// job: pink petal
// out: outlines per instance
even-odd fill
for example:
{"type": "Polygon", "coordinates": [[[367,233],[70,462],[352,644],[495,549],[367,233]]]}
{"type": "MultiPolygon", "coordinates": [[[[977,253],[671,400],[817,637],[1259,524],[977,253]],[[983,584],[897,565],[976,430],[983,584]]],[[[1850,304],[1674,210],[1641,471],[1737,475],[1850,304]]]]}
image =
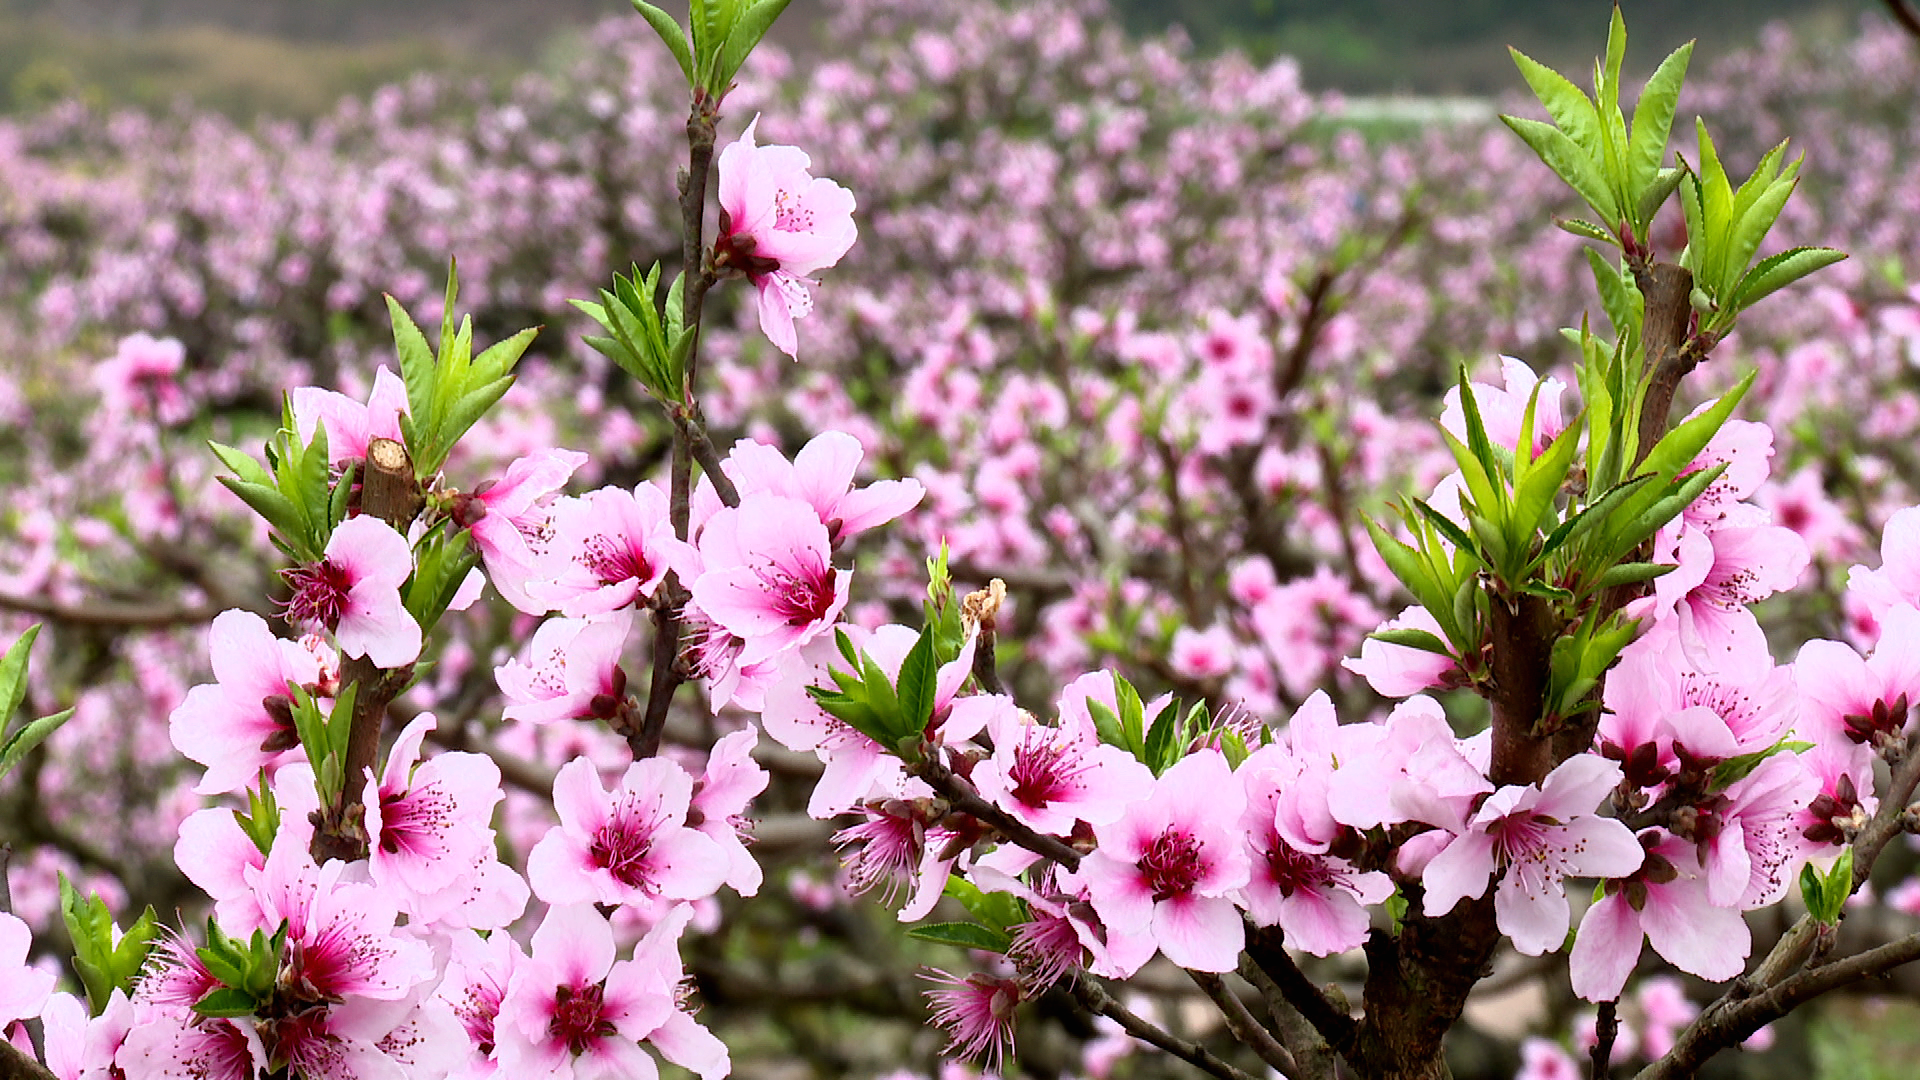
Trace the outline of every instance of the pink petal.
{"type": "Polygon", "coordinates": [[[1163,954],[1176,965],[1198,971],[1223,972],[1234,970],[1245,941],[1244,925],[1237,909],[1229,900],[1189,895],[1160,902],[1154,906],[1152,922],[1155,937],[1163,954]]]}

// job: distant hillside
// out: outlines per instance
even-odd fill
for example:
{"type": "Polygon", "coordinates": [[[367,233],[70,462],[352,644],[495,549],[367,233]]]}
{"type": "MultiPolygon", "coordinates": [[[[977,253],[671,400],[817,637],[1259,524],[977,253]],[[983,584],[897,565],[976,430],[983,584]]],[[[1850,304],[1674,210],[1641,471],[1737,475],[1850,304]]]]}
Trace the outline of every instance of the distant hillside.
{"type": "MultiPolygon", "coordinates": [[[[238,115],[310,116],[326,110],[343,94],[356,93],[420,70],[458,71],[501,79],[536,66],[556,38],[628,9],[622,0],[152,0],[0,0],[0,111],[13,111],[76,95],[107,103],[164,107],[182,98],[238,115]]],[[[1479,94],[1504,92],[1515,87],[1503,46],[1512,43],[1554,65],[1578,67],[1601,46],[1610,0],[1110,0],[1132,30],[1156,34],[1177,23],[1204,49],[1238,46],[1262,57],[1283,53],[1299,58],[1310,85],[1360,93],[1479,94]]],[[[1698,36],[1706,57],[1745,45],[1769,20],[1788,19],[1803,33],[1846,34],[1876,0],[1625,0],[1636,46],[1631,65],[1648,66],[1673,44],[1698,36]]],[[[827,51],[815,31],[828,0],[795,0],[776,35],[803,52],[827,51]]]]}

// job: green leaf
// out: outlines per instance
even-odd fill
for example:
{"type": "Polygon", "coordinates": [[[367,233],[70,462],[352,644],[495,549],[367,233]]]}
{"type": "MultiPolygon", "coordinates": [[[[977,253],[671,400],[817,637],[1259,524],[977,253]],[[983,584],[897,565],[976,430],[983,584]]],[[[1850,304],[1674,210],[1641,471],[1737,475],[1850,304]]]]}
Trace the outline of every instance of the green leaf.
{"type": "Polygon", "coordinates": [[[1675,565],[1638,562],[1617,564],[1605,570],[1597,580],[1594,587],[1602,589],[1648,581],[1666,574],[1676,569],[1675,565]]]}
{"type": "Polygon", "coordinates": [[[1766,258],[1747,271],[1734,292],[1731,305],[1737,310],[1744,310],[1758,301],[1820,269],[1846,259],[1847,254],[1833,249],[1817,247],[1796,247],[1766,258]]]}
{"type": "Polygon", "coordinates": [[[907,932],[909,936],[920,940],[962,948],[988,951],[1005,954],[1012,944],[1011,936],[1004,931],[968,922],[944,922],[911,927],[907,932]]]}
{"type": "Polygon", "coordinates": [[[1710,791],[1719,792],[1751,774],[1765,760],[1781,752],[1800,753],[1813,748],[1813,743],[1784,739],[1769,747],[1722,761],[1714,767],[1710,782],[1710,791]]]}
{"type": "Polygon", "coordinates": [[[218,459],[242,482],[271,488],[273,483],[272,475],[249,455],[233,447],[216,442],[210,441],[208,445],[218,459]]]}
{"type": "Polygon", "coordinates": [[[24,699],[27,689],[26,678],[30,654],[41,628],[39,624],[34,624],[21,634],[0,658],[0,732],[4,732],[9,725],[12,716],[24,699]]]}
{"type": "Polygon", "coordinates": [[[733,26],[722,49],[716,72],[716,85],[709,88],[717,94],[724,93],[736,73],[788,4],[790,0],[757,0],[733,26]]]}
{"type": "Polygon", "coordinates": [[[1591,157],[1598,157],[1601,152],[1600,120],[1594,104],[1576,85],[1557,72],[1539,63],[1517,49],[1509,47],[1511,57],[1536,96],[1557,125],[1577,146],[1591,157]]]}
{"type": "Polygon", "coordinates": [[[30,752],[72,717],[74,710],[70,708],[60,712],[34,720],[14,732],[0,746],[0,777],[4,777],[30,752]]]}
{"type": "Polygon", "coordinates": [[[1600,226],[1586,220],[1563,218],[1557,216],[1552,219],[1555,226],[1573,235],[1609,244],[1618,247],[1620,242],[1611,232],[1600,226]]]}
{"type": "Polygon", "coordinates": [[[937,692],[938,668],[934,655],[934,635],[930,628],[922,631],[918,639],[902,661],[897,687],[903,721],[912,729],[901,734],[918,733],[924,730],[932,715],[937,692]]]}
{"type": "Polygon", "coordinates": [[[690,87],[696,82],[692,56],[683,30],[671,16],[643,0],[633,0],[634,7],[649,24],[672,53],[690,87]]]}
{"type": "Polygon", "coordinates": [[[1163,709],[1155,719],[1145,738],[1144,747],[1144,759],[1157,776],[1162,773],[1179,759],[1180,748],[1175,739],[1177,723],[1177,714],[1174,708],[1163,709]]]}
{"type": "MultiPolygon", "coordinates": [[[[390,295],[385,295],[391,326],[400,363],[402,380],[406,388],[410,418],[414,424],[431,424],[437,386],[438,364],[433,350],[418,326],[397,299],[390,295]]],[[[409,439],[408,451],[417,458],[422,448],[418,441],[409,439]]],[[[429,439],[433,434],[430,428],[425,434],[429,439]]]]}
{"type": "Polygon", "coordinates": [[[1565,133],[1547,123],[1504,115],[1499,118],[1523,140],[1550,169],[1572,188],[1606,221],[1620,220],[1619,208],[1594,158],[1565,133]]]}
{"type": "Polygon", "coordinates": [[[1754,382],[1758,370],[1750,370],[1735,386],[1705,411],[1684,421],[1667,432],[1650,451],[1638,471],[1672,478],[1685,470],[1718,432],[1754,382]]]}
{"type": "Polygon", "coordinates": [[[1128,750],[1120,722],[1115,712],[1102,702],[1089,697],[1087,704],[1095,726],[1097,735],[1103,743],[1128,750]]]}
{"type": "Polygon", "coordinates": [[[1616,336],[1623,337],[1638,330],[1641,302],[1637,289],[1620,270],[1596,250],[1590,247],[1584,249],[1603,307],[1616,336]]]}
{"type": "Polygon", "coordinates": [[[1554,504],[1571,468],[1583,425],[1577,420],[1565,428],[1516,483],[1513,499],[1512,522],[1512,539],[1523,546],[1530,540],[1536,531],[1544,529],[1554,510],[1554,504]]]}
{"type": "MultiPolygon", "coordinates": [[[[1650,226],[1659,211],[1679,186],[1686,172],[1678,168],[1663,168],[1658,170],[1649,184],[1639,190],[1636,205],[1640,231],[1650,231],[1650,226]]],[[[1643,244],[1646,237],[1639,237],[1643,244]]]]}
{"type": "MultiPolygon", "coordinates": [[[[1680,93],[1693,49],[1693,42],[1687,42],[1666,57],[1644,86],[1634,110],[1627,166],[1629,190],[1641,194],[1636,221],[1642,226],[1648,224],[1679,176],[1675,173],[1672,182],[1663,183],[1659,178],[1680,93]],[[1665,190],[1652,206],[1647,206],[1646,193],[1665,190]]],[[[1642,235],[1637,238],[1644,243],[1647,238],[1642,235]]]]}
{"type": "Polygon", "coordinates": [[[221,986],[207,992],[193,1007],[193,1011],[200,1016],[212,1018],[238,1018],[252,1015],[258,1007],[255,998],[245,990],[226,986],[221,986]]]}
{"type": "Polygon", "coordinates": [[[218,476],[218,481],[270,525],[281,538],[293,545],[300,561],[312,561],[318,558],[320,552],[312,549],[299,511],[292,500],[282,494],[274,485],[249,483],[232,477],[218,476]]]}
{"type": "Polygon", "coordinates": [[[1427,631],[1416,628],[1404,627],[1373,631],[1367,636],[1387,644],[1417,649],[1449,657],[1454,655],[1451,649],[1437,636],[1427,631]]]}

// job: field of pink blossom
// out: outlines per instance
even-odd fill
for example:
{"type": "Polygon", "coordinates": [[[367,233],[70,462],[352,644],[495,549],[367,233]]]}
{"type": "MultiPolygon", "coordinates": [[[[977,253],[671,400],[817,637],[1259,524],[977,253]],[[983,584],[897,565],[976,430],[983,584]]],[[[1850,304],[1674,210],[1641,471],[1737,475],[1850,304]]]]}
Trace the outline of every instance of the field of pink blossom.
{"type": "MultiPolygon", "coordinates": [[[[1309,91],[1289,65],[1130,41],[1097,2],[840,1],[832,18],[844,54],[803,69],[763,47],[725,100],[720,145],[799,149],[854,200],[851,231],[779,250],[771,226],[750,237],[723,156],[719,248],[749,281],[715,291],[701,342],[700,410],[744,497],[780,498],[759,517],[731,519],[710,485],[695,515],[714,514],[697,545],[664,524],[674,428],[636,381],[582,339],[603,331],[568,301],[599,296],[609,270],[680,264],[685,82],[646,25],[609,20],[569,71],[496,92],[425,77],[349,102],[312,125],[240,125],[206,113],[100,115],[75,104],[0,123],[0,641],[43,623],[23,708],[74,717],[0,783],[0,842],[12,845],[10,904],[51,966],[64,948],[59,875],[125,919],[151,908],[198,933],[208,878],[207,795],[240,791],[273,756],[235,757],[174,730],[180,715],[253,702],[319,678],[326,660],[268,641],[302,619],[336,628],[341,653],[396,668],[420,653],[397,598],[355,592],[403,540],[367,516],[333,530],[331,574],[284,574],[267,525],[219,482],[209,441],[253,451],[282,425],[326,428],[336,462],[364,457],[405,400],[385,296],[439,327],[449,257],[457,260],[460,309],[487,344],[542,326],[517,379],[444,463],[494,584],[483,601],[442,619],[418,674],[390,707],[404,728],[376,804],[406,810],[409,791],[452,790],[463,868],[499,858],[568,912],[532,938],[532,960],[556,971],[596,965],[608,995],[669,970],[680,948],[700,1017],[749,1077],[940,1076],[949,1042],[987,1052],[965,1009],[1023,1005],[1018,1065],[1034,1077],[1192,1075],[1050,993],[970,974],[963,954],[899,934],[883,895],[919,917],[941,899],[926,870],[877,855],[890,826],[754,665],[830,646],[829,623],[859,628],[895,678],[914,643],[886,625],[919,618],[928,562],[944,543],[959,593],[1005,582],[990,650],[1007,695],[1050,713],[1062,757],[1099,743],[1087,671],[1123,672],[1148,702],[1169,693],[1239,732],[1385,718],[1397,698],[1434,687],[1404,726],[1451,736],[1485,729],[1489,710],[1450,661],[1367,638],[1411,601],[1366,529],[1456,469],[1441,423],[1460,428],[1456,369],[1471,371],[1490,430],[1518,443],[1536,377],[1569,387],[1565,419],[1542,390],[1541,433],[1573,416],[1579,348],[1561,330],[1602,320],[1581,240],[1555,227],[1579,202],[1497,123],[1383,133],[1309,91]],[[691,591],[718,637],[748,642],[720,661],[688,645],[696,674],[712,676],[676,701],[661,757],[627,766],[628,743],[607,726],[628,675],[648,664],[626,637],[574,623],[643,601],[671,567],[728,566],[732,530],[776,533],[773,569],[704,573],[691,591]],[[503,571],[520,536],[488,536],[560,488],[600,491],[549,523],[557,537],[627,522],[649,572],[530,582],[503,571]],[[595,837],[634,805],[678,806],[645,873],[608,870],[595,837]],[[750,759],[765,771],[748,846],[725,827],[750,759]],[[230,658],[272,655],[266,681],[212,702],[230,658]],[[807,610],[767,605],[766,574],[806,585],[807,610]],[[767,493],[834,488],[831,512],[767,493]]],[[[1850,255],[1744,318],[1682,389],[1677,418],[1758,368],[1729,441],[1726,489],[1702,497],[1767,520],[1787,537],[1755,554],[1730,603],[1756,605],[1772,658],[1733,694],[1786,697],[1795,659],[1853,678],[1847,657],[1914,630],[1887,596],[1912,594],[1895,512],[1920,502],[1920,47],[1889,24],[1817,50],[1783,34],[1695,75],[1679,115],[1709,117],[1722,160],[1739,176],[1790,135],[1802,181],[1761,254],[1819,243],[1850,255]]],[[[1117,821],[1143,817],[1217,851],[1246,805],[1223,757],[1194,755],[1156,776],[1125,754],[1074,758],[1090,793],[1013,816],[1100,845],[1078,865],[1108,923],[1158,919],[1117,821]]],[[[1556,920],[1501,923],[1510,938],[1485,985],[1538,983],[1520,1023],[1482,1023],[1454,1035],[1456,1076],[1575,1075],[1565,1047],[1593,1037],[1556,920]]],[[[1460,818],[1455,846],[1426,852],[1428,913],[1487,891],[1492,865],[1466,849],[1506,819],[1586,830],[1577,876],[1614,877],[1592,809],[1621,768],[1595,757],[1460,818]]],[[[1654,1061],[1710,996],[1721,962],[1652,961],[1625,995],[1615,1063],[1654,1061]]],[[[1393,888],[1385,874],[1350,871],[1355,913],[1288,928],[1309,977],[1359,997],[1358,932],[1393,888]]],[[[1920,880],[1895,844],[1842,928],[1841,951],[1913,932],[1920,880]]],[[[1128,987],[1133,1010],[1199,1041],[1224,1036],[1208,1002],[1170,965],[1150,967],[1128,987]]],[[[395,897],[431,893],[424,869],[375,859],[327,917],[393,925],[395,897]]],[[[1240,949],[1199,931],[1107,943],[1231,971],[1240,949]]],[[[1809,1061],[1803,1022],[1768,1029],[1739,1061],[1756,1076],[1809,1061]]],[[[1193,874],[1239,881],[1257,921],[1299,890],[1246,884],[1248,867],[1190,852],[1193,874]]],[[[1628,680],[1608,684],[1612,737],[1667,706],[1636,700],[1628,680]]],[[[987,800],[1033,779],[982,753],[970,781],[987,800]]],[[[973,654],[931,707],[957,729],[977,696],[954,698],[973,654]]],[[[1039,737],[998,714],[977,731],[997,747],[1039,737]]],[[[1787,928],[1776,908],[1751,918],[1757,957],[1787,928]]],[[[1673,252],[1686,225],[1670,205],[1647,239],[1673,252]]],[[[286,915],[270,906],[233,917],[250,932],[286,915]]],[[[1690,123],[1675,123],[1682,156],[1698,161],[1690,123]]]]}

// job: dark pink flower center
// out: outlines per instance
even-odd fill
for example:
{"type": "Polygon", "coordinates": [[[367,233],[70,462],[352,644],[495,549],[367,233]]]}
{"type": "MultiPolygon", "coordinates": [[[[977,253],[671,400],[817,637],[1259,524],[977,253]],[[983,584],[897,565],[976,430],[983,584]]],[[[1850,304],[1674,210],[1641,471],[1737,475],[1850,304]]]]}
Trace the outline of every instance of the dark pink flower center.
{"type": "Polygon", "coordinates": [[[769,565],[759,569],[758,575],[767,588],[772,611],[790,627],[801,627],[825,618],[836,598],[837,571],[823,560],[816,551],[797,552],[795,559],[789,566],[769,565]]]}
{"type": "Polygon", "coordinates": [[[606,586],[631,579],[644,582],[652,576],[652,568],[643,551],[623,537],[616,538],[601,533],[588,539],[578,560],[606,586]]]}
{"type": "Polygon", "coordinates": [[[1297,891],[1304,890],[1315,891],[1323,889],[1335,880],[1336,876],[1328,866],[1324,857],[1297,851],[1281,842],[1268,852],[1266,861],[1270,879],[1279,889],[1284,897],[1290,897],[1297,891]]]}
{"type": "Polygon", "coordinates": [[[331,630],[336,629],[347,607],[350,592],[354,583],[346,570],[330,559],[323,557],[319,562],[295,566],[281,573],[294,592],[285,607],[285,616],[291,622],[318,625],[331,630]]]}
{"type": "Polygon", "coordinates": [[[1138,861],[1138,866],[1157,902],[1188,893],[1199,881],[1205,871],[1199,843],[1185,831],[1170,829],[1156,837],[1138,861]]]}
{"type": "Polygon", "coordinates": [[[444,834],[450,830],[456,808],[450,794],[438,785],[412,789],[408,792],[387,794],[382,797],[382,828],[378,846],[388,854],[406,853],[431,857],[444,845],[444,834]]]}
{"type": "Polygon", "coordinates": [[[556,988],[554,1011],[548,1027],[549,1036],[565,1043],[576,1057],[593,1048],[595,1043],[616,1033],[613,1023],[603,1016],[603,986],[597,983],[582,987],[560,986],[556,988]]]}
{"type": "Polygon", "coordinates": [[[1076,781],[1086,767],[1069,754],[1070,748],[1057,741],[1044,740],[1045,733],[1033,728],[1016,749],[1009,777],[1012,783],[1011,794],[1020,803],[1037,809],[1071,795],[1078,785],[1076,781]]]}
{"type": "Polygon", "coordinates": [[[653,815],[636,814],[626,807],[618,807],[595,836],[588,852],[595,865],[605,869],[620,883],[630,888],[648,890],[652,889],[652,869],[648,857],[659,823],[653,815]]]}

